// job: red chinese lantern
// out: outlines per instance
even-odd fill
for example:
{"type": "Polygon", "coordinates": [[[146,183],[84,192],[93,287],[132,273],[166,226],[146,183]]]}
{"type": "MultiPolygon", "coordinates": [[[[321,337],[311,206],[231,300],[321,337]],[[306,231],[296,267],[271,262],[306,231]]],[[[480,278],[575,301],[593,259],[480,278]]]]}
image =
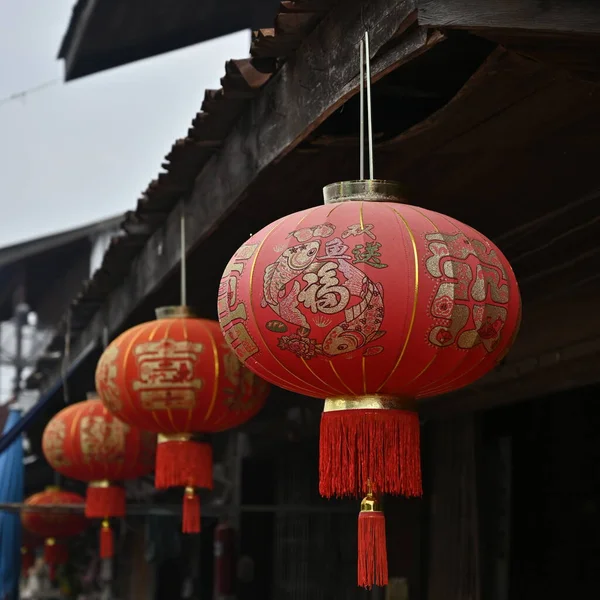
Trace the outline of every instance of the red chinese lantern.
{"type": "Polygon", "coordinates": [[[194,317],[186,307],[172,307],[157,310],[158,320],[141,324],[123,333],[108,346],[99,361],[96,373],[96,388],[106,407],[122,421],[159,434],[156,461],[156,488],[161,489],[178,486],[184,487],[183,532],[196,533],[200,531],[200,510],[196,488],[212,489],[212,450],[210,445],[194,438],[195,434],[217,432],[238,426],[254,416],[263,405],[268,393],[268,385],[242,366],[224,341],[218,323],[194,317]]]}
{"type": "Polygon", "coordinates": [[[370,537],[376,527],[381,541],[385,525],[374,494],[385,493],[418,496],[422,494],[417,401],[463,388],[487,373],[505,356],[517,333],[521,310],[520,296],[513,270],[498,248],[488,238],[458,221],[432,211],[403,204],[397,183],[372,180],[332,184],[324,189],[326,204],[284,217],[250,238],[234,255],[224,273],[219,291],[218,312],[225,338],[246,366],[269,382],[304,395],[325,399],[320,438],[320,493],[326,497],[366,495],[360,520],[361,546],[372,548],[371,558],[359,557],[359,584],[367,586],[387,583],[385,548],[370,537]]]}
{"type": "Polygon", "coordinates": [[[43,452],[51,467],[66,477],[88,482],[85,511],[86,517],[102,519],[100,551],[101,557],[106,558],[113,556],[113,540],[109,517],[125,517],[125,489],[115,482],[142,477],[153,470],[157,436],[124,423],[110,413],[99,399],[90,399],[67,407],[54,416],[45,429],[42,441],[43,452]]]}
{"type": "MultiPolygon", "coordinates": [[[[50,575],[53,580],[56,567],[68,563],[68,550],[66,545],[65,538],[77,536],[87,528],[88,523],[83,514],[77,513],[51,511],[45,508],[44,510],[24,510],[21,514],[21,521],[23,526],[29,533],[45,539],[44,558],[50,569],[50,575]]],[[[62,490],[57,487],[48,487],[45,491],[34,494],[25,500],[26,506],[44,506],[65,507],[71,505],[84,505],[84,498],[80,495],[62,490]]]]}

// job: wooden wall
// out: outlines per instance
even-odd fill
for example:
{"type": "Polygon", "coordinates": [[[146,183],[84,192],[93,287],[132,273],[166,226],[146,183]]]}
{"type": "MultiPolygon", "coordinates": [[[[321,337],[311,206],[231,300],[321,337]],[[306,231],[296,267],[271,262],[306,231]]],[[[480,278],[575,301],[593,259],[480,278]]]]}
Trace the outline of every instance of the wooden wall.
{"type": "Polygon", "coordinates": [[[425,531],[427,552],[425,553],[426,593],[422,597],[428,600],[481,600],[481,585],[479,551],[479,517],[477,501],[477,466],[476,462],[477,422],[473,414],[462,417],[432,422],[424,429],[424,451],[425,487],[428,515],[425,531]]]}

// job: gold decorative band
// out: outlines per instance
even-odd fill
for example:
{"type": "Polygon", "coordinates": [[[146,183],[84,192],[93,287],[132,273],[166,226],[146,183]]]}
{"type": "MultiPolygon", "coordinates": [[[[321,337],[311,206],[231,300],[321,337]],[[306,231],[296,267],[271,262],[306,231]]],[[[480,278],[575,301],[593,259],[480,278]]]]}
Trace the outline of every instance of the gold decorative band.
{"type": "Polygon", "coordinates": [[[176,434],[159,434],[157,441],[158,444],[169,442],[186,442],[192,440],[192,434],[182,433],[176,434]]]}
{"type": "Polygon", "coordinates": [[[92,481],[88,483],[88,487],[95,488],[107,488],[111,487],[112,484],[110,480],[104,479],[106,480],[100,480],[92,481]]]}
{"type": "Polygon", "coordinates": [[[45,489],[46,492],[56,492],[61,490],[62,489],[58,486],[54,485],[50,486],[46,486],[45,489]]]}
{"type": "Polygon", "coordinates": [[[374,395],[352,396],[342,396],[331,398],[325,400],[323,412],[328,412],[354,410],[414,410],[415,404],[415,399],[403,398],[394,396],[373,394],[374,395]]]}
{"type": "Polygon", "coordinates": [[[375,201],[396,202],[405,202],[403,191],[401,186],[398,182],[386,180],[352,180],[348,181],[337,182],[329,184],[323,188],[324,204],[332,204],[349,201],[362,201],[371,202],[375,201]]]}

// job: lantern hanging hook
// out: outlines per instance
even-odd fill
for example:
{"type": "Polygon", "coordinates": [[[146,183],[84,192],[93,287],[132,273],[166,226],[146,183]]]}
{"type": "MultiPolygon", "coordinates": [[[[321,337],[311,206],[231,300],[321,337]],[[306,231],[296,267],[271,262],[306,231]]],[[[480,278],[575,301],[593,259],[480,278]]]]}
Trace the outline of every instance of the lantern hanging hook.
{"type": "Polygon", "coordinates": [[[187,280],[186,247],[186,228],[185,205],[182,205],[181,222],[180,227],[181,263],[180,275],[181,279],[180,283],[181,287],[181,306],[187,306],[187,280]]]}
{"type": "Polygon", "coordinates": [[[364,138],[365,120],[365,87],[366,89],[366,113],[368,142],[369,179],[374,180],[373,137],[372,114],[371,87],[371,76],[370,55],[369,34],[365,30],[364,37],[360,43],[360,179],[364,181],[365,175],[365,161],[364,154],[365,142],[364,138]]]}

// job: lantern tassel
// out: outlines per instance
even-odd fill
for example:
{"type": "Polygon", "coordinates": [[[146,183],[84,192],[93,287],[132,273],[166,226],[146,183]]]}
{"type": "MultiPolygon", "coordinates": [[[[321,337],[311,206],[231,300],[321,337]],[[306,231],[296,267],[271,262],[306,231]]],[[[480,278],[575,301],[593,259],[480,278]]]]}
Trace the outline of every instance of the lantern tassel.
{"type": "Polygon", "coordinates": [[[200,501],[194,489],[199,487],[212,489],[213,484],[212,475],[212,449],[209,444],[192,441],[188,438],[186,439],[164,436],[159,436],[157,451],[155,485],[157,489],[165,489],[170,487],[181,486],[185,487],[185,491],[183,503],[183,522],[182,529],[183,533],[200,533],[200,501]]]}
{"type": "Polygon", "coordinates": [[[44,559],[49,568],[49,572],[51,580],[54,580],[57,566],[65,564],[68,562],[68,552],[67,547],[63,544],[58,542],[53,538],[47,538],[45,542],[44,551],[44,559]]]}
{"type": "Polygon", "coordinates": [[[182,440],[170,439],[166,436],[160,436],[157,448],[155,483],[156,489],[166,489],[170,487],[184,487],[191,486],[212,489],[212,449],[209,444],[196,442],[189,440],[182,440]]]}
{"type": "Polygon", "coordinates": [[[320,431],[320,456],[319,460],[320,478],[319,487],[321,495],[327,498],[349,496],[356,497],[368,493],[369,481],[373,483],[373,489],[378,492],[415,497],[422,495],[420,455],[420,427],[418,414],[412,411],[393,409],[352,409],[325,411],[322,416],[320,431]]]}
{"type": "Polygon", "coordinates": [[[186,487],[183,502],[183,522],[182,529],[183,533],[192,534],[199,533],[201,529],[200,499],[193,487],[186,487]]]}
{"type": "Polygon", "coordinates": [[[358,562],[357,566],[358,586],[370,589],[373,585],[384,586],[388,584],[388,568],[385,523],[385,518],[377,500],[370,491],[362,501],[358,521],[358,562]]]}
{"type": "Polygon", "coordinates": [[[104,519],[102,522],[100,536],[100,557],[103,559],[108,559],[114,557],[114,538],[112,529],[110,523],[108,519],[104,519]]]}
{"type": "Polygon", "coordinates": [[[22,546],[21,551],[22,559],[21,557],[22,577],[28,577],[30,569],[34,566],[35,558],[34,551],[27,546],[22,546]]]}
{"type": "Polygon", "coordinates": [[[125,517],[126,505],[126,497],[124,488],[120,486],[112,485],[107,481],[100,481],[90,483],[87,488],[85,510],[85,517],[90,518],[120,517],[125,517]]]}

